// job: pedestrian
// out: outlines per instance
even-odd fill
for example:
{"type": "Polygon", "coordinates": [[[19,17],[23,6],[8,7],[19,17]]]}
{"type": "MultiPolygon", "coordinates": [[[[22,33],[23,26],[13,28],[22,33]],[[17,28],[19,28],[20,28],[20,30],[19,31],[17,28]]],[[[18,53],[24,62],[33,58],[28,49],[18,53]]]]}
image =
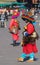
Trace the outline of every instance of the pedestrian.
{"type": "Polygon", "coordinates": [[[11,21],[9,25],[9,29],[11,32],[12,37],[13,41],[13,45],[16,46],[16,43],[19,38],[19,34],[18,36],[20,28],[19,21],[18,22],[17,18],[19,15],[18,11],[17,13],[16,11],[17,10],[15,10],[12,16],[12,17],[11,21]]]}
{"type": "MultiPolygon", "coordinates": [[[[18,58],[18,61],[22,62],[25,61],[25,58],[28,62],[33,62],[35,57],[35,53],[37,53],[38,52],[37,46],[36,46],[36,39],[38,39],[38,35],[37,32],[35,31],[35,28],[34,25],[30,22],[29,21],[26,21],[26,26],[24,27],[24,31],[23,31],[23,39],[22,39],[21,45],[22,45],[22,53],[21,56],[18,58]],[[28,57],[28,58],[27,58],[28,57]],[[27,59],[28,59],[28,60],[27,59]]],[[[27,19],[28,20],[28,19],[27,19]]]]}
{"type": "Polygon", "coordinates": [[[8,15],[6,10],[4,13],[6,21],[8,21],[8,15]]]}
{"type": "Polygon", "coordinates": [[[5,18],[4,12],[2,12],[1,17],[1,27],[6,27],[5,18]]]}

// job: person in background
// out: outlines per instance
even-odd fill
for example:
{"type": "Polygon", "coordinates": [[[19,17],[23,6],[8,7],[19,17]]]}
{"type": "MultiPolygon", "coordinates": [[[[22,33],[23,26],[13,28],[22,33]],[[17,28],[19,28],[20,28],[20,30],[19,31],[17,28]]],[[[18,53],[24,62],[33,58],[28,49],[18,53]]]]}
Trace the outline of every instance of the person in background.
{"type": "Polygon", "coordinates": [[[19,39],[19,34],[18,36],[20,28],[19,21],[17,19],[18,15],[19,17],[19,12],[16,10],[14,10],[13,13],[12,18],[9,25],[9,29],[11,32],[12,37],[13,41],[13,45],[16,46],[18,44],[16,43],[19,39]]]}
{"type": "Polygon", "coordinates": [[[3,11],[1,14],[1,27],[6,27],[5,16],[3,11]]]}
{"type": "Polygon", "coordinates": [[[5,18],[8,22],[8,16],[7,11],[4,12],[5,18]]]}

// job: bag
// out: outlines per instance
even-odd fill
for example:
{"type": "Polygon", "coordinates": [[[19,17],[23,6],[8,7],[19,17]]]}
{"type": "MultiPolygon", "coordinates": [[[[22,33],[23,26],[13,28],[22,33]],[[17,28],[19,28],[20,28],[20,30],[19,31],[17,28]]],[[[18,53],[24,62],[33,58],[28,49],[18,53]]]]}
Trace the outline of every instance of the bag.
{"type": "Polygon", "coordinates": [[[32,37],[36,39],[40,38],[39,37],[38,33],[35,31],[34,31],[31,36],[32,37]]]}
{"type": "Polygon", "coordinates": [[[37,41],[35,40],[39,38],[39,37],[37,32],[35,30],[30,36],[29,40],[30,38],[30,42],[32,42],[37,41]]]}

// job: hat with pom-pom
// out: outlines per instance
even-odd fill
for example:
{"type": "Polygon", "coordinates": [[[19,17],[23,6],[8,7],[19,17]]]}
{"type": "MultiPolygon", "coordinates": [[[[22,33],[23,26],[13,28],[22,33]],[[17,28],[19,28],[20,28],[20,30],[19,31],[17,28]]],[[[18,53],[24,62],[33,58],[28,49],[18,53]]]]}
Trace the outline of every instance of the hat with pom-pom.
{"type": "Polygon", "coordinates": [[[12,19],[16,18],[21,14],[16,10],[14,10],[13,12],[12,19]]]}

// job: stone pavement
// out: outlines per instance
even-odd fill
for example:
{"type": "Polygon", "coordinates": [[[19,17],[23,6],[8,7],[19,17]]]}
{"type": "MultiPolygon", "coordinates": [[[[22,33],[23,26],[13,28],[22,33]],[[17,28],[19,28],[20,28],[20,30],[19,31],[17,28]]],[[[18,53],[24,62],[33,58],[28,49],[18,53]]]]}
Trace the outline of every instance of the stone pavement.
{"type": "MultiPolygon", "coordinates": [[[[38,59],[37,60],[31,63],[26,61],[24,62],[18,62],[17,59],[20,55],[22,53],[22,49],[21,45],[14,47],[13,47],[12,43],[12,39],[11,35],[8,30],[9,22],[8,20],[7,25],[7,27],[5,28],[0,28],[0,65],[40,65],[40,38],[37,42],[36,40],[38,49],[39,52],[34,56],[38,59]]],[[[22,20],[20,16],[18,19],[20,23],[21,28],[20,35],[20,40],[18,41],[21,41],[22,37],[23,26],[25,25],[25,21],[22,20]]],[[[40,27],[38,21],[35,26],[37,33],[38,31],[39,37],[40,35],[40,27]]]]}

